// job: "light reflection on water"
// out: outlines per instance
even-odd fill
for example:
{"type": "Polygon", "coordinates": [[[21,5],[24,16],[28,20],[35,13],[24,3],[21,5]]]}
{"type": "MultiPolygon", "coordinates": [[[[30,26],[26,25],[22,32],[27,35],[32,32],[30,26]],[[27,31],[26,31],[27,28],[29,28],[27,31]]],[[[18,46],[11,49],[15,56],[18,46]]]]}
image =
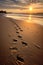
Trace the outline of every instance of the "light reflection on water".
{"type": "Polygon", "coordinates": [[[43,16],[37,15],[29,15],[17,14],[7,14],[4,16],[9,17],[17,20],[21,20],[32,23],[36,23],[42,25],[43,25],[43,16]]]}
{"type": "Polygon", "coordinates": [[[32,23],[36,23],[42,25],[43,25],[43,18],[36,16],[30,15],[26,21],[32,23]]]}

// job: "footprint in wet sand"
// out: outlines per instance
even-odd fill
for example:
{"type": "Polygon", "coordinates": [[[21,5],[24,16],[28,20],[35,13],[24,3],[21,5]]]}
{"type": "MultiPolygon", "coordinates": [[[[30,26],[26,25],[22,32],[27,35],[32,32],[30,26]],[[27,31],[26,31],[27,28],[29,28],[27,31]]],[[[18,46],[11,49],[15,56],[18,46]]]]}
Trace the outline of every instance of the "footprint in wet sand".
{"type": "Polygon", "coordinates": [[[22,44],[26,46],[27,46],[27,43],[23,41],[22,40],[22,44]]]}
{"type": "Polygon", "coordinates": [[[11,56],[12,55],[18,52],[18,48],[14,47],[11,47],[9,48],[11,52],[11,56]]]}
{"type": "Polygon", "coordinates": [[[19,26],[19,30],[22,32],[23,31],[19,26]]]}
{"type": "Polygon", "coordinates": [[[19,33],[18,30],[16,33],[20,34],[19,33]]]}
{"type": "Polygon", "coordinates": [[[18,28],[15,29],[18,30],[18,28]]]}
{"type": "Polygon", "coordinates": [[[14,50],[18,50],[18,48],[14,47],[11,46],[9,49],[14,50]]]}
{"type": "Polygon", "coordinates": [[[22,31],[24,30],[19,30],[22,31]]]}
{"type": "Polygon", "coordinates": [[[12,44],[16,44],[17,43],[17,39],[13,39],[12,44]]]}
{"type": "Polygon", "coordinates": [[[17,55],[17,60],[21,62],[24,62],[24,60],[21,56],[17,55]]]}
{"type": "Polygon", "coordinates": [[[19,25],[15,23],[15,24],[19,29],[19,25]]]}
{"type": "Polygon", "coordinates": [[[13,39],[13,42],[17,42],[17,39],[13,39]]]}
{"type": "Polygon", "coordinates": [[[18,24],[17,27],[19,27],[18,24]]]}
{"type": "Polygon", "coordinates": [[[18,35],[18,38],[22,38],[22,36],[20,35],[18,35]]]}
{"type": "Polygon", "coordinates": [[[21,29],[20,26],[19,29],[21,29]]]}

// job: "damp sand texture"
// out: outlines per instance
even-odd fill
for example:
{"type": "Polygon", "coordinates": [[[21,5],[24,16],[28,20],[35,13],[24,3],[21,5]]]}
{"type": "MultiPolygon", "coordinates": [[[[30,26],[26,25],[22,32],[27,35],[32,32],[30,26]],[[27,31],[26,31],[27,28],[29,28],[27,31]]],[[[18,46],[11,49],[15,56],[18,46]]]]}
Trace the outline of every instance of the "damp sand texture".
{"type": "Polygon", "coordinates": [[[12,19],[1,16],[0,17],[0,65],[43,65],[43,26],[42,26],[38,24],[25,22],[26,21],[16,20],[12,19]],[[20,54],[20,58],[19,56],[20,54]]]}

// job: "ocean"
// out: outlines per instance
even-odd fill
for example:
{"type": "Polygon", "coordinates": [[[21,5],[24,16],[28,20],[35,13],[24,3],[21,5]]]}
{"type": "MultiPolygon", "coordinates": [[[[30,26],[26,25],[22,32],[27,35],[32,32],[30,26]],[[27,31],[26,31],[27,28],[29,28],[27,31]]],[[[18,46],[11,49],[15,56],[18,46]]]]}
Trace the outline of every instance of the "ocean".
{"type": "Polygon", "coordinates": [[[33,15],[29,14],[23,14],[17,13],[19,14],[15,13],[9,13],[4,15],[7,17],[12,18],[18,20],[22,20],[26,22],[39,24],[43,26],[43,15],[39,15],[39,14],[34,15],[32,14],[33,15]]]}

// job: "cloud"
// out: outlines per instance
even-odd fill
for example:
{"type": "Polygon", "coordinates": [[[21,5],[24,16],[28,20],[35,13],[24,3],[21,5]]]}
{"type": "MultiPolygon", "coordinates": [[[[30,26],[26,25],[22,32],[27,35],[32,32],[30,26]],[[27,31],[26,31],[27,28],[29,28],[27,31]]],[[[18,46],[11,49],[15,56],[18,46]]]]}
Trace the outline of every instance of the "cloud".
{"type": "MultiPolygon", "coordinates": [[[[13,8],[17,9],[15,8],[25,9],[29,7],[24,7],[28,5],[29,6],[30,5],[34,7],[35,8],[43,8],[43,3],[34,3],[30,4],[28,3],[32,0],[0,0],[0,8],[13,8]]],[[[41,0],[40,0],[41,2],[43,1],[41,0]]]]}
{"type": "Polygon", "coordinates": [[[22,8],[26,9],[22,6],[24,6],[25,3],[26,5],[26,0],[0,0],[0,8],[13,8],[18,9],[16,8],[24,9],[22,8]]]}
{"type": "Polygon", "coordinates": [[[13,4],[20,5],[24,5],[28,3],[29,0],[0,0],[0,3],[3,4],[10,4],[8,5],[13,4]]]}
{"type": "Polygon", "coordinates": [[[43,4],[41,3],[34,3],[30,5],[35,9],[43,9],[43,4]]]}

